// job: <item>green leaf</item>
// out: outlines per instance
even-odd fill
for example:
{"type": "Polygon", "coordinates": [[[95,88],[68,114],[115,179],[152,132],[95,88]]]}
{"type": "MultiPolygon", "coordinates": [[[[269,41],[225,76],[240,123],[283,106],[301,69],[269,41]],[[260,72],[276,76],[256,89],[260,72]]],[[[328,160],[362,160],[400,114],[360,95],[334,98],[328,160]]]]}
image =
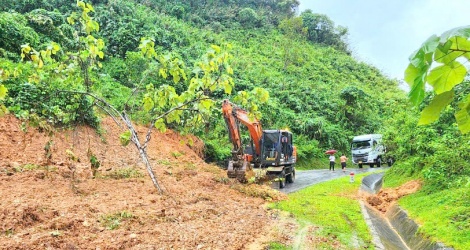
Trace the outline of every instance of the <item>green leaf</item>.
{"type": "Polygon", "coordinates": [[[439,119],[440,114],[444,108],[452,102],[454,96],[454,92],[453,90],[451,91],[445,92],[434,97],[429,105],[421,112],[421,116],[418,125],[424,125],[429,124],[439,119]]]}
{"type": "Polygon", "coordinates": [[[450,39],[448,40],[452,41],[452,46],[451,44],[450,50],[454,50],[461,51],[470,52],[470,42],[468,39],[468,38],[457,36],[459,37],[453,37],[450,39]]]}
{"type": "Polygon", "coordinates": [[[415,79],[414,83],[411,87],[411,89],[408,95],[409,98],[412,103],[417,106],[418,105],[424,100],[425,94],[425,83],[421,77],[415,79]]]}
{"type": "Polygon", "coordinates": [[[201,103],[204,108],[209,110],[213,104],[213,101],[209,99],[205,99],[207,100],[202,100],[201,103]]]}
{"type": "Polygon", "coordinates": [[[445,64],[448,64],[453,62],[457,58],[463,55],[463,53],[462,52],[450,51],[448,49],[447,53],[445,53],[439,49],[437,49],[434,55],[435,61],[445,64]]]}
{"type": "Polygon", "coordinates": [[[211,47],[216,53],[220,53],[221,49],[220,46],[215,45],[211,45],[211,47]]]}
{"type": "Polygon", "coordinates": [[[407,83],[411,86],[413,86],[414,83],[416,78],[417,78],[420,72],[420,70],[412,64],[410,63],[405,71],[405,78],[404,78],[407,83]]]}
{"type": "Polygon", "coordinates": [[[67,21],[70,25],[74,25],[75,21],[73,17],[72,16],[68,16],[70,17],[67,17],[67,21]]]}
{"type": "Polygon", "coordinates": [[[1,85],[0,86],[0,100],[2,100],[6,97],[8,90],[3,84],[1,85]]]}
{"type": "Polygon", "coordinates": [[[162,76],[165,80],[168,76],[165,69],[161,68],[160,68],[159,72],[160,76],[162,76]]]}
{"type": "Polygon", "coordinates": [[[161,132],[165,132],[166,130],[166,126],[163,118],[158,119],[155,123],[155,128],[159,130],[161,132]]]}
{"type": "Polygon", "coordinates": [[[149,111],[154,108],[154,102],[150,97],[146,96],[147,97],[144,97],[143,101],[143,105],[144,111],[148,112],[149,111]]]}
{"type": "Polygon", "coordinates": [[[434,52],[439,44],[439,40],[441,39],[435,35],[433,35],[427,39],[423,44],[422,47],[425,54],[434,53],[434,52]]]}
{"type": "Polygon", "coordinates": [[[225,84],[224,82],[224,90],[226,94],[231,94],[232,90],[232,87],[229,81],[228,80],[225,84]]]}
{"type": "Polygon", "coordinates": [[[450,30],[442,34],[440,38],[440,43],[444,43],[452,37],[459,36],[469,38],[470,36],[470,26],[464,26],[462,27],[458,27],[450,30]]]}
{"type": "Polygon", "coordinates": [[[458,104],[459,110],[455,113],[455,117],[460,130],[463,134],[469,133],[470,131],[470,95],[468,95],[458,104]]]}
{"type": "Polygon", "coordinates": [[[454,61],[451,63],[439,66],[431,70],[429,74],[428,79],[429,84],[433,86],[436,93],[439,94],[449,91],[455,86],[463,81],[467,73],[467,69],[460,62],[454,61]]]}
{"type": "Polygon", "coordinates": [[[129,144],[131,137],[131,132],[129,131],[125,131],[127,132],[121,133],[119,137],[121,145],[123,146],[127,146],[129,144]]]}

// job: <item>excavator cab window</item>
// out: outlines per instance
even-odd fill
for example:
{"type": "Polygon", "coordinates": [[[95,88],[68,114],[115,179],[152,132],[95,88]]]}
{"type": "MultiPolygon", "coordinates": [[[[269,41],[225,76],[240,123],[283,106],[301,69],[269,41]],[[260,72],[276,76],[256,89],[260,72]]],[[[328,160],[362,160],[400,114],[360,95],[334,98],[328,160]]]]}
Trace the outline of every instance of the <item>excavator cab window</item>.
{"type": "Polygon", "coordinates": [[[278,155],[279,150],[280,152],[279,138],[279,134],[277,133],[264,133],[263,138],[264,149],[264,153],[263,158],[266,160],[276,160],[278,155]]]}

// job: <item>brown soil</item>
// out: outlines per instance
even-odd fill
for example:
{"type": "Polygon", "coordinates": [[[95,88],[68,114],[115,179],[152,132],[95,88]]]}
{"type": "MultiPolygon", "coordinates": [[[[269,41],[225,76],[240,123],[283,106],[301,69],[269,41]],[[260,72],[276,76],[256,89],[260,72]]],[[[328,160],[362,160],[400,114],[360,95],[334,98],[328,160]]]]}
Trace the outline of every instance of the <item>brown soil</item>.
{"type": "MultiPolygon", "coordinates": [[[[22,122],[12,116],[0,117],[0,249],[248,249],[258,235],[268,235],[272,224],[276,221],[264,207],[265,199],[281,199],[286,198],[278,192],[259,185],[242,186],[226,178],[226,172],[215,166],[207,164],[200,158],[204,143],[192,136],[182,136],[171,131],[164,133],[154,133],[148,151],[156,176],[166,192],[160,196],[146,173],[135,148],[132,144],[124,147],[119,144],[119,135],[122,131],[111,119],[105,118],[101,124],[105,132],[101,137],[92,128],[80,127],[73,130],[61,131],[50,137],[29,126],[25,133],[21,128],[22,122]],[[113,172],[128,168],[138,169],[144,177],[119,179],[109,178],[113,172]],[[87,151],[93,153],[101,163],[98,173],[101,177],[93,178],[87,151]],[[52,138],[51,158],[46,157],[45,145],[52,138]],[[74,162],[67,157],[67,149],[79,158],[79,162],[74,162]],[[245,194],[250,194],[261,198],[250,197],[245,194]]],[[[146,127],[138,127],[142,138],[146,131],[146,127]]],[[[260,247],[265,243],[255,243],[260,247]]]]}
{"type": "Polygon", "coordinates": [[[385,214],[390,206],[396,202],[400,198],[406,195],[414,193],[420,189],[421,185],[421,181],[414,180],[406,183],[401,186],[396,188],[392,188],[384,189],[380,190],[378,194],[374,195],[365,195],[365,199],[367,203],[376,209],[385,214]]]}

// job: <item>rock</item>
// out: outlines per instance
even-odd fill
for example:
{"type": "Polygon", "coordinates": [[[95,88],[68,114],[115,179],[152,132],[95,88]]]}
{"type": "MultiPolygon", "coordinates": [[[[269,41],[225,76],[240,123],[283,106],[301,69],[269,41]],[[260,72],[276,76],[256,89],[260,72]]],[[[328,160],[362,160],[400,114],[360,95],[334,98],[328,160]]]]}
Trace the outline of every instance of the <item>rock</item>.
{"type": "Polygon", "coordinates": [[[8,165],[13,168],[17,168],[21,166],[21,164],[17,162],[10,162],[8,165]]]}

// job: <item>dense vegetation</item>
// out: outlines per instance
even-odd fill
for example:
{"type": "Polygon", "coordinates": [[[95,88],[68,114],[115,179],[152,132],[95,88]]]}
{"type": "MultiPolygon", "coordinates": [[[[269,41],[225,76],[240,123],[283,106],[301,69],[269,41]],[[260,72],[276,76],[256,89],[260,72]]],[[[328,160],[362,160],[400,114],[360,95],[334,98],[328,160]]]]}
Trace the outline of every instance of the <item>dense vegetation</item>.
{"type": "MultiPolygon", "coordinates": [[[[146,60],[137,52],[141,37],[153,37],[157,53],[169,53],[188,65],[195,63],[211,44],[232,43],[234,56],[232,63],[236,91],[248,91],[260,86],[270,92],[270,102],[259,106],[264,128],[289,128],[296,134],[300,160],[306,167],[309,160],[322,157],[324,149],[335,148],[347,152],[350,138],[356,134],[378,131],[381,127],[381,120],[389,114],[387,106],[403,99],[403,95],[396,89],[396,83],[384,78],[378,70],[366,64],[357,62],[349,56],[344,40],[348,29],[334,26],[333,22],[324,15],[318,15],[308,11],[297,17],[293,16],[297,2],[281,1],[233,1],[228,5],[215,1],[147,1],[143,3],[123,1],[95,1],[95,12],[91,13],[100,26],[98,37],[102,37],[106,45],[103,49],[105,56],[100,69],[90,72],[92,87],[113,104],[120,108],[124,104],[133,88],[141,88],[152,82],[156,87],[168,83],[181,92],[184,87],[160,76],[157,65],[146,60]],[[244,17],[247,11],[255,16],[244,17]],[[314,27],[325,27],[317,30],[313,33],[314,27]],[[255,22],[255,26],[246,23],[255,22]],[[206,15],[213,12],[218,14],[206,15]]],[[[4,38],[0,42],[5,63],[11,64],[8,68],[22,67],[22,75],[4,82],[10,91],[5,103],[17,115],[26,117],[33,112],[53,122],[66,125],[81,122],[96,124],[92,114],[83,112],[90,104],[85,97],[78,106],[76,100],[62,97],[53,90],[59,86],[40,83],[31,85],[25,78],[32,69],[20,62],[20,47],[27,43],[34,48],[41,49],[49,42],[54,41],[61,45],[64,51],[76,49],[78,40],[74,39],[74,28],[66,19],[77,7],[54,1],[20,1],[3,5],[4,38]]],[[[206,136],[208,160],[223,161],[229,153],[230,147],[222,120],[215,109],[214,115],[201,131],[197,129],[191,132],[204,136],[208,128],[216,132],[206,136]]],[[[141,108],[137,102],[131,107],[138,112],[141,108]]],[[[223,93],[218,93],[219,98],[224,98],[223,93]]],[[[139,117],[146,119],[141,111],[139,117]]]]}
{"type": "MultiPolygon", "coordinates": [[[[295,133],[301,166],[317,158],[322,158],[324,149],[335,148],[347,153],[351,136],[364,133],[383,132],[387,135],[389,152],[405,167],[395,169],[411,175],[417,173],[439,186],[445,185],[442,179],[451,177],[459,183],[468,183],[468,137],[459,133],[451,116],[453,107],[449,107],[436,125],[416,128],[418,111],[426,106],[432,96],[417,110],[410,108],[396,82],[387,79],[375,68],[350,58],[346,42],[347,28],[338,27],[326,16],[307,11],[296,16],[297,1],[117,1],[92,1],[96,10],[90,13],[100,26],[96,36],[102,38],[105,45],[102,49],[106,57],[97,61],[101,66],[89,72],[90,87],[116,107],[121,108],[127,101],[133,89],[140,90],[150,83],[156,87],[166,84],[174,87],[176,93],[181,93],[186,83],[161,76],[162,61],[153,62],[140,55],[138,46],[142,37],[154,38],[156,52],[176,58],[185,65],[193,65],[212,44],[232,43],[232,63],[236,92],[252,90],[259,86],[269,91],[270,101],[257,107],[262,114],[263,128],[288,128],[295,133]]],[[[1,93],[9,91],[2,103],[15,115],[25,118],[39,116],[57,125],[85,123],[98,127],[98,117],[91,100],[82,96],[70,96],[56,89],[71,89],[77,79],[84,80],[79,71],[51,84],[52,75],[45,75],[39,82],[35,77],[34,65],[23,63],[21,55],[22,45],[28,44],[37,50],[44,49],[52,42],[59,43],[62,49],[51,58],[57,58],[69,51],[80,49],[75,26],[66,20],[77,7],[59,1],[7,1],[2,4],[0,16],[0,59],[2,64],[1,93]]],[[[208,160],[223,161],[231,149],[223,122],[216,106],[211,115],[207,117],[203,127],[194,127],[192,132],[203,137],[207,145],[208,160]],[[208,130],[214,131],[206,136],[208,130]]],[[[127,102],[135,117],[144,122],[149,119],[139,98],[133,98],[134,102],[127,102]]],[[[215,97],[221,99],[227,96],[222,92],[216,92],[215,97]]],[[[458,91],[468,93],[465,83],[458,91]]],[[[170,122],[169,127],[179,129],[177,124],[170,122]]],[[[193,76],[191,70],[185,68],[187,76],[193,76]]],[[[143,96],[145,91],[137,91],[138,95],[143,96]]]]}

